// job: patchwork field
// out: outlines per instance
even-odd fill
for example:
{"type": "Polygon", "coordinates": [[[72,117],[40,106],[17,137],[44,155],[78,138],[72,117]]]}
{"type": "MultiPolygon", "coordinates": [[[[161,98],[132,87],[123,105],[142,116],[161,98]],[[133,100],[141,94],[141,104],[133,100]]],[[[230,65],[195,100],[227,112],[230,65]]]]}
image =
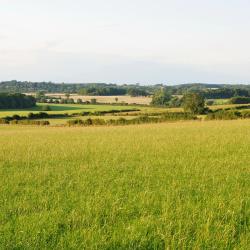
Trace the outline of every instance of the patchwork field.
{"type": "MultiPolygon", "coordinates": [[[[142,114],[156,112],[164,112],[168,111],[172,112],[181,111],[183,110],[180,108],[171,108],[173,109],[154,107],[149,106],[127,105],[115,105],[99,104],[95,105],[85,104],[48,104],[38,103],[36,107],[28,109],[19,109],[15,110],[5,109],[7,110],[0,109],[0,118],[3,118],[7,116],[19,115],[20,116],[26,116],[31,112],[35,114],[41,112],[45,112],[49,114],[65,114],[65,113],[70,115],[75,114],[79,114],[79,116],[75,115],[71,119],[70,117],[58,118],[48,119],[51,125],[62,125],[66,124],[67,120],[74,119],[86,119],[90,116],[83,116],[85,117],[80,116],[80,113],[85,112],[91,112],[91,113],[95,112],[110,111],[115,110],[122,111],[131,110],[135,109],[135,112],[131,111],[129,113],[136,113],[136,114],[140,113],[142,114]],[[51,111],[43,111],[43,106],[49,106],[51,111]]],[[[114,116],[108,115],[102,116],[102,119],[117,119],[125,115],[127,120],[129,118],[127,112],[123,113],[114,116]]],[[[92,115],[91,114],[91,118],[97,118],[92,115]]]]}
{"type": "Polygon", "coordinates": [[[46,113],[51,114],[62,114],[66,113],[70,114],[74,113],[78,113],[87,111],[91,112],[100,111],[106,111],[115,109],[118,110],[125,110],[129,108],[131,109],[136,108],[136,106],[132,106],[106,105],[93,105],[87,104],[89,105],[77,104],[44,104],[38,103],[36,107],[28,109],[23,109],[11,110],[7,109],[5,110],[1,109],[0,112],[0,117],[11,116],[15,115],[16,114],[21,115],[25,115],[24,116],[31,112],[36,113],[38,113],[42,111],[42,107],[46,105],[50,107],[51,111],[45,111],[46,113]]]}
{"type": "MultiPolygon", "coordinates": [[[[118,96],[84,96],[76,94],[70,94],[70,98],[75,99],[73,100],[77,101],[77,99],[81,99],[83,101],[90,101],[91,99],[95,99],[100,103],[115,103],[117,102],[122,103],[122,102],[130,104],[141,104],[146,105],[150,104],[150,103],[152,99],[151,97],[134,97],[126,95],[118,96]],[[116,102],[116,98],[118,99],[116,102]]],[[[65,93],[47,93],[46,96],[51,97],[61,98],[65,98],[65,93]]],[[[35,95],[35,93],[31,93],[32,95],[35,95]]],[[[30,93],[26,93],[26,94],[30,94],[30,93]]]]}
{"type": "Polygon", "coordinates": [[[0,212],[0,249],[248,249],[250,242],[249,220],[250,212],[250,120],[238,120],[236,121],[182,122],[133,126],[68,128],[64,127],[0,126],[0,212]]]}

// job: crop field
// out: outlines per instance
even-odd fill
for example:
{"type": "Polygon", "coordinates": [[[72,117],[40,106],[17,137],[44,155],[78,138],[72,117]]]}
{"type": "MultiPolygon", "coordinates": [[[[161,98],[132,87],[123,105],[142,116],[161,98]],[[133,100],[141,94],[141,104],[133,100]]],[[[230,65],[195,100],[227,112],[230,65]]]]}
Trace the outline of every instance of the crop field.
{"type": "MultiPolygon", "coordinates": [[[[58,104],[38,103],[36,107],[27,109],[12,109],[0,110],[0,118],[16,115],[23,116],[27,116],[30,112],[34,113],[45,112],[49,114],[64,114],[66,113],[70,115],[79,113],[84,112],[96,112],[116,110],[124,111],[128,110],[132,110],[134,109],[139,111],[132,112],[130,111],[131,114],[135,113],[138,114],[143,113],[141,114],[156,112],[164,112],[168,111],[172,112],[181,111],[183,110],[179,108],[170,108],[172,109],[147,106],[127,105],[115,105],[99,104],[95,105],[85,104],[58,104]],[[51,111],[43,111],[42,106],[49,106],[51,111]]],[[[83,119],[83,117],[79,116],[75,116],[72,118],[67,117],[63,118],[58,118],[48,119],[51,125],[66,125],[67,120],[74,119],[83,119]]],[[[118,116],[106,116],[102,118],[107,119],[116,119],[125,115],[128,120],[128,112],[123,112],[118,116]]],[[[86,115],[84,119],[88,118],[86,115]]],[[[92,115],[91,118],[95,118],[92,115]]]]}
{"type": "Polygon", "coordinates": [[[249,249],[250,239],[250,120],[237,120],[235,121],[195,121],[155,124],[108,127],[42,127],[1,125],[0,132],[0,249],[7,249],[217,249],[249,249]]]}
{"type": "MultiPolygon", "coordinates": [[[[146,105],[150,104],[150,103],[152,99],[151,97],[134,97],[126,95],[118,96],[84,96],[76,94],[72,94],[71,93],[70,98],[72,98],[76,101],[77,99],[81,99],[83,101],[90,101],[91,99],[95,99],[100,103],[114,103],[118,102],[120,103],[122,102],[130,104],[142,104],[146,105]],[[116,97],[119,100],[117,101],[116,102],[116,97]]],[[[65,98],[65,94],[61,93],[56,93],[52,94],[48,93],[49,94],[45,94],[49,97],[58,97],[65,98]]]]}
{"type": "MultiPolygon", "coordinates": [[[[90,101],[92,99],[96,99],[98,103],[107,103],[105,104],[111,103],[109,104],[116,103],[121,103],[136,104],[140,104],[147,105],[151,103],[152,97],[147,97],[141,96],[135,97],[127,95],[109,96],[85,96],[77,94],[70,94],[70,98],[74,99],[76,102],[78,98],[85,102],[88,101],[90,101]]],[[[46,96],[53,98],[53,97],[58,98],[62,98],[62,99],[66,98],[65,95],[65,93],[46,93],[46,96]]],[[[35,93],[24,93],[27,95],[31,95],[35,96],[37,94],[35,93]]]]}

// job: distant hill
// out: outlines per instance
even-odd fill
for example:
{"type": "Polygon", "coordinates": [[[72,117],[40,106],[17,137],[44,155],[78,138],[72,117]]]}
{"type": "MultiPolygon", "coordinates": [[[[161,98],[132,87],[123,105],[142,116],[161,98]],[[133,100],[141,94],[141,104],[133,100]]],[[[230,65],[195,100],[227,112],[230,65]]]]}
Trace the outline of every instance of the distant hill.
{"type": "Polygon", "coordinates": [[[165,85],[161,84],[151,85],[141,85],[137,84],[131,85],[127,84],[119,85],[115,84],[97,83],[64,83],[40,82],[36,82],[18,81],[14,80],[12,81],[8,81],[0,82],[0,92],[6,92],[25,93],[38,92],[42,91],[46,93],[78,93],[84,95],[101,95],[106,96],[119,95],[123,95],[127,94],[133,96],[144,96],[151,95],[157,90],[161,88],[165,88],[173,95],[181,95],[187,92],[193,91],[194,92],[198,92],[202,94],[207,98],[229,98],[233,96],[250,96],[250,85],[236,84],[221,84],[199,83],[191,83],[176,85],[165,85]]]}

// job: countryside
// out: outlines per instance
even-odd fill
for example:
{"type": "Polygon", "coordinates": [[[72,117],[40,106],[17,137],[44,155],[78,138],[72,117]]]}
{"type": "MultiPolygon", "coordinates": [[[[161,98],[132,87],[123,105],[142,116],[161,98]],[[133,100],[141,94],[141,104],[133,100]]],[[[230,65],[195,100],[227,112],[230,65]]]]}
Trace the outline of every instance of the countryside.
{"type": "MultiPolygon", "coordinates": [[[[30,108],[2,108],[0,112],[1,158],[1,244],[9,249],[19,248],[28,249],[44,248],[93,249],[163,249],[167,247],[172,249],[189,248],[239,248],[246,249],[249,244],[249,221],[250,173],[248,168],[250,144],[250,104],[241,104],[249,97],[237,97],[238,104],[234,104],[236,97],[205,101],[201,94],[197,95],[203,103],[200,111],[185,110],[185,100],[190,94],[179,95],[176,107],[170,105],[177,97],[169,94],[170,89],[156,86],[149,105],[119,103],[109,104],[84,102],[80,104],[70,99],[70,94],[63,95],[60,100],[42,93],[42,98],[44,103],[40,103],[41,93],[35,95],[13,94],[2,93],[0,101],[7,97],[11,99],[16,96],[33,100],[30,108]],[[160,100],[160,103],[152,104],[152,100],[160,100]]],[[[221,92],[222,98],[226,89],[220,87],[209,94],[221,92]]],[[[199,110],[199,101],[192,100],[199,110]]],[[[232,93],[241,91],[237,88],[232,93]]],[[[205,94],[208,89],[203,86],[205,94]]]]}
{"type": "Polygon", "coordinates": [[[48,0],[0,0],[0,250],[211,250],[250,250],[250,35],[249,31],[250,19],[250,2],[242,0],[233,1],[159,0],[155,1],[135,0],[120,1],[48,0]]]}

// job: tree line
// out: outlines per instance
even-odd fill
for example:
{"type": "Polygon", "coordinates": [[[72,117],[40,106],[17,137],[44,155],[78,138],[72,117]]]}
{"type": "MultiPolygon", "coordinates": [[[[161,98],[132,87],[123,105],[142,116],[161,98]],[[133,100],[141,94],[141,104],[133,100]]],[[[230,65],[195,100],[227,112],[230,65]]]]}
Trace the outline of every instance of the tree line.
{"type": "Polygon", "coordinates": [[[6,93],[0,93],[0,109],[9,109],[30,108],[35,106],[36,104],[36,100],[34,97],[25,95],[24,94],[14,93],[16,94],[6,93]]]}
{"type": "Polygon", "coordinates": [[[143,96],[153,95],[154,93],[158,91],[162,88],[166,89],[170,95],[183,95],[188,92],[194,92],[203,95],[207,99],[218,99],[231,98],[237,96],[241,96],[250,97],[250,85],[242,85],[238,84],[234,85],[224,84],[204,84],[198,83],[174,85],[155,84],[153,85],[127,84],[123,84],[119,85],[117,84],[95,83],[63,83],[41,82],[25,82],[13,80],[14,81],[10,81],[0,82],[0,92],[10,92],[27,93],[43,91],[46,93],[78,93],[82,95],[101,95],[105,96],[120,95],[143,96]]]}

